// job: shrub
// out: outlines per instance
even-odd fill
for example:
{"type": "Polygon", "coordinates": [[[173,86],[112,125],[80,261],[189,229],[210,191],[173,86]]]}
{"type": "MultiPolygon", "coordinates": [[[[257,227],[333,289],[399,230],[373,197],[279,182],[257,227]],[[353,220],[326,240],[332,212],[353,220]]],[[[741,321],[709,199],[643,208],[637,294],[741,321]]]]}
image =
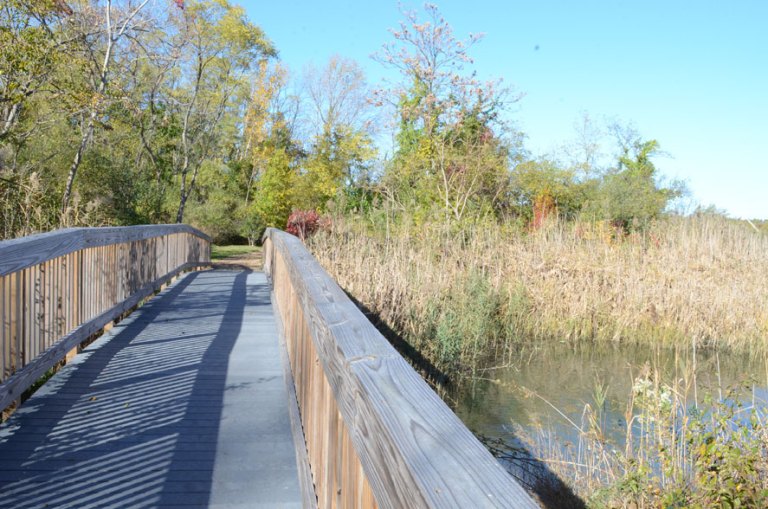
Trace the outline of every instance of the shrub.
{"type": "Polygon", "coordinates": [[[294,210],[287,220],[286,231],[304,240],[316,232],[320,225],[320,217],[316,212],[311,210],[307,211],[298,210],[294,210]]]}

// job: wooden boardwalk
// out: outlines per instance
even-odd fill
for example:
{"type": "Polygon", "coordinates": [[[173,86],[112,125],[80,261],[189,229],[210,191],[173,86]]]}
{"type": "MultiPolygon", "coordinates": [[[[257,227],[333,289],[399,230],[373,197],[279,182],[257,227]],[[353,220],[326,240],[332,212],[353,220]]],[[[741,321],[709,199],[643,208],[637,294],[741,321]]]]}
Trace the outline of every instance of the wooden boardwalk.
{"type": "Polygon", "coordinates": [[[266,278],[261,273],[216,270],[187,274],[94,343],[31,398],[0,429],[0,508],[181,507],[301,507],[302,503],[295,432],[289,418],[289,392],[266,278]]]}

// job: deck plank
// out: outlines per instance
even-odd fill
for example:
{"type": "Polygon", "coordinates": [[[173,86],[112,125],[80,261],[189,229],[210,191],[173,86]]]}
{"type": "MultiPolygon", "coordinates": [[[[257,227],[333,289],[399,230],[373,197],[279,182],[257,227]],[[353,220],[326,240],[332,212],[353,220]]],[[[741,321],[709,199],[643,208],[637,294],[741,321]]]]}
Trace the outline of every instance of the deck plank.
{"type": "Polygon", "coordinates": [[[296,453],[289,415],[285,377],[268,285],[262,273],[217,270],[188,274],[98,340],[48,382],[0,428],[0,507],[30,508],[55,507],[302,507],[296,453]]]}

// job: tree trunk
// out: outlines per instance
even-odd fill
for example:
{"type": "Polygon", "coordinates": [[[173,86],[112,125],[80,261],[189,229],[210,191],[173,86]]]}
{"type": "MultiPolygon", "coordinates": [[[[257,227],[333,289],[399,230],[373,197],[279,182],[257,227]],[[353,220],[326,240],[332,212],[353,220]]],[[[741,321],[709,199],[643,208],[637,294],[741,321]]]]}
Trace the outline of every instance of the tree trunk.
{"type": "Polygon", "coordinates": [[[71,197],[74,181],[79,167],[81,163],[82,157],[88,142],[93,133],[96,113],[94,109],[90,116],[89,121],[78,148],[68,174],[66,185],[62,200],[62,205],[61,210],[62,220],[66,222],[66,215],[71,197]]]}
{"type": "Polygon", "coordinates": [[[179,207],[177,212],[176,223],[183,223],[183,216],[185,208],[185,206],[188,196],[187,194],[183,194],[180,199],[180,202],[179,207]]]}
{"type": "MultiPolygon", "coordinates": [[[[109,69],[115,43],[126,31],[133,19],[149,0],[145,0],[131,12],[129,16],[124,20],[121,27],[115,31],[112,24],[111,12],[112,0],[107,0],[105,7],[105,13],[107,44],[99,76],[99,84],[96,91],[96,99],[101,98],[107,89],[109,69]]],[[[94,104],[91,110],[88,123],[68,174],[67,181],[62,199],[62,206],[61,211],[62,219],[66,221],[66,212],[71,198],[73,186],[78,169],[81,163],[83,154],[88,142],[93,135],[96,119],[98,115],[98,104],[94,104]]]]}

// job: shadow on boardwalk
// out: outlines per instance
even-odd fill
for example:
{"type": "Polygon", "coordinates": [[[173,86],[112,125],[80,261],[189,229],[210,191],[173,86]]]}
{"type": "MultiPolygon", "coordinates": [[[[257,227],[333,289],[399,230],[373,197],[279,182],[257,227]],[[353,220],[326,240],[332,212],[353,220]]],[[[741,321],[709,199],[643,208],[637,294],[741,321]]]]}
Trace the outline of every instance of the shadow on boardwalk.
{"type": "MultiPolygon", "coordinates": [[[[243,327],[246,308],[271,312],[267,285],[246,286],[249,271],[234,272],[214,271],[188,274],[97,341],[31,398],[0,430],[0,507],[206,507],[215,502],[231,503],[228,489],[238,486],[238,468],[214,472],[229,453],[237,458],[237,451],[222,450],[221,431],[225,399],[260,390],[256,383],[283,382],[280,373],[257,380],[228,377],[230,356],[243,327]]],[[[279,484],[279,480],[265,479],[265,483],[279,484]]],[[[280,418],[270,425],[283,426],[280,418]]],[[[230,428],[241,423],[228,421],[230,428]]],[[[241,469],[240,478],[249,473],[241,469]]]]}

